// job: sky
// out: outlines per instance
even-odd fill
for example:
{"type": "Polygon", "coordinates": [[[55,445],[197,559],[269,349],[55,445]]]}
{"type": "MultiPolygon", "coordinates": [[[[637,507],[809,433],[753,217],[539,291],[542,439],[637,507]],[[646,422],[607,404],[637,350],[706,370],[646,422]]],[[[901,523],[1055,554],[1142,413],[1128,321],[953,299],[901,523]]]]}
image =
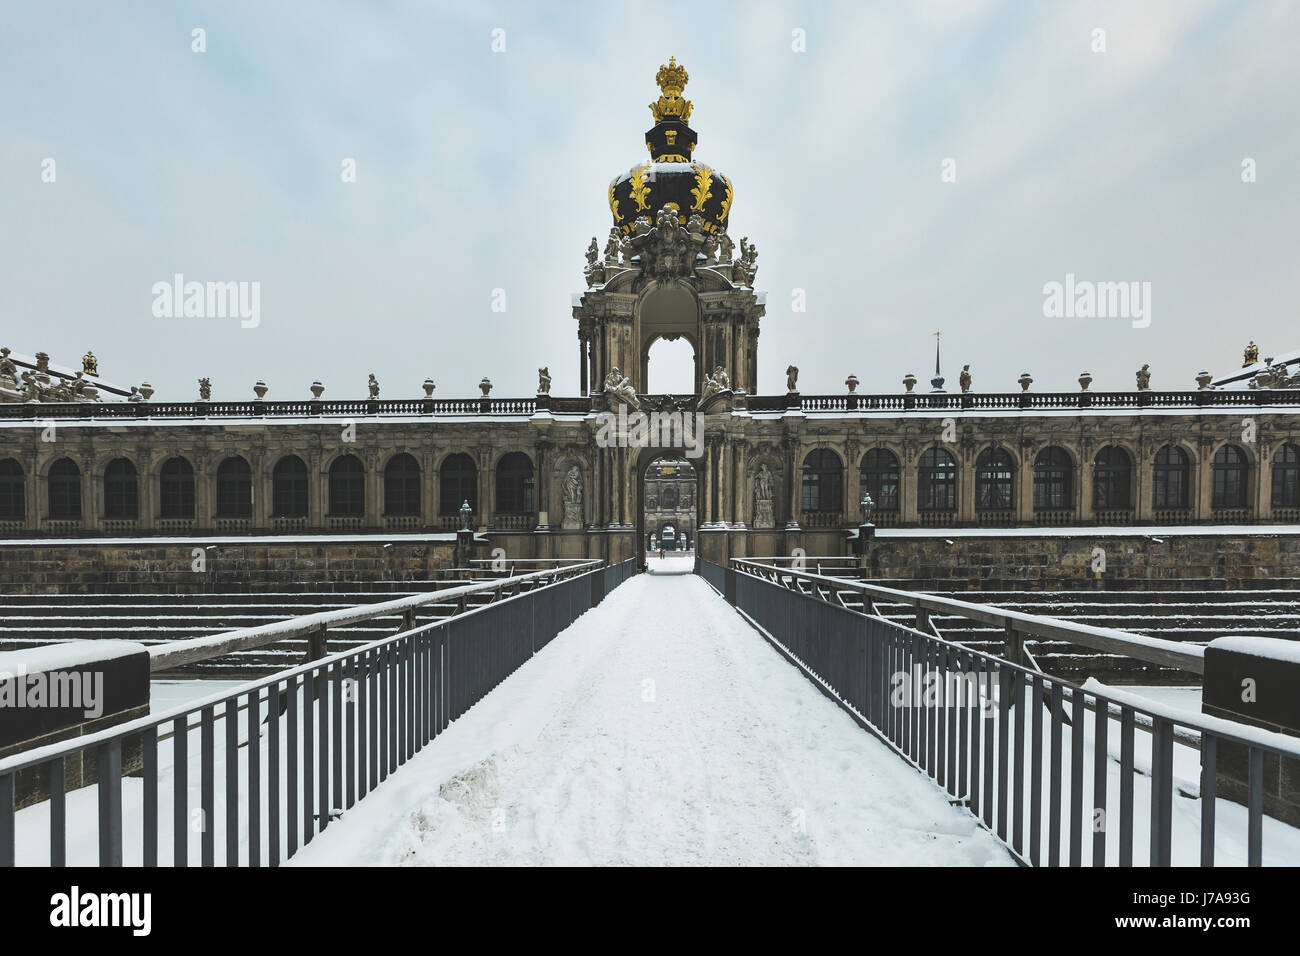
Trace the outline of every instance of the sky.
{"type": "MultiPolygon", "coordinates": [[[[739,3],[105,3],[49,1],[0,8],[0,345],[74,366],[92,348],[104,378],[124,386],[149,381],[158,400],[193,400],[206,376],[214,399],[250,399],[260,378],[272,399],[304,399],[317,379],[330,399],[362,397],[373,372],[385,398],[416,397],[429,376],[441,397],[473,396],[486,375],[500,397],[533,395],[539,366],[549,366],[555,395],[578,394],[578,350],[570,297],[584,290],[584,248],[611,227],[607,183],[644,158],[656,69],[672,55],[688,70],[698,159],[727,174],[736,190],[729,231],[760,249],[756,289],[767,295],[759,349],[759,393],[784,393],[786,365],[798,365],[803,394],[838,394],[852,372],[865,392],[899,393],[904,374],[930,379],[938,329],[949,389],[969,363],[977,391],[1011,391],[1028,371],[1037,390],[1076,390],[1080,371],[1092,372],[1095,389],[1130,389],[1145,362],[1154,388],[1193,388],[1197,371],[1231,372],[1252,338],[1266,357],[1299,348],[1300,3],[1201,0],[739,3]],[[179,273],[191,281],[258,283],[261,307],[255,328],[235,317],[158,317],[154,286],[179,273]],[[1045,285],[1075,281],[1150,283],[1147,318],[1045,316],[1045,285]]],[[[690,349],[681,341],[654,350],[650,387],[687,391],[690,349]]]]}

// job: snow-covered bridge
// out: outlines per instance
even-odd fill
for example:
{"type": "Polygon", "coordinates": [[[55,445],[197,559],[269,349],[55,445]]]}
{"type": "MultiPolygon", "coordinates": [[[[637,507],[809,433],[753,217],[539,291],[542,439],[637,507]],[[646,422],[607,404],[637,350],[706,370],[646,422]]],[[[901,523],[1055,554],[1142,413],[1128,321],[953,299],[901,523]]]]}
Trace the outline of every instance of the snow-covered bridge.
{"type": "Polygon", "coordinates": [[[950,805],[945,794],[859,727],[784,660],[682,559],[667,558],[622,585],[456,722],[440,738],[293,860],[301,864],[965,864],[1012,864],[1008,853],[967,813],[950,805]]]}

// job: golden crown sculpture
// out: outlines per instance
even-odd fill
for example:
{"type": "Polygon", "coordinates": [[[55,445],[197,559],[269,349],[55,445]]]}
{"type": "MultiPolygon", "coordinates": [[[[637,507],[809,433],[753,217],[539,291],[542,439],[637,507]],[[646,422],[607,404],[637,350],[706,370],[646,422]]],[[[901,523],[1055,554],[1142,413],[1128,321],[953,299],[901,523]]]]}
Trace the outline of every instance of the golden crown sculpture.
{"type": "Polygon", "coordinates": [[[675,118],[684,123],[689,122],[692,106],[691,102],[684,99],[681,95],[689,79],[688,73],[684,67],[675,63],[675,57],[670,57],[669,65],[661,65],[656,75],[655,80],[663,95],[654,103],[648,105],[657,123],[669,118],[675,118]]]}

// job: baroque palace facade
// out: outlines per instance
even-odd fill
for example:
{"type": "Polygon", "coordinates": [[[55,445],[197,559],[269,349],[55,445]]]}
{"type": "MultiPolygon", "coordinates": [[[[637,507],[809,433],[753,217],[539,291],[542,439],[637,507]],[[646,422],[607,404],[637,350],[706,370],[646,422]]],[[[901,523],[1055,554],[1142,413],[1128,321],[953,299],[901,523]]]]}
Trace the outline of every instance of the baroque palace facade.
{"type": "Polygon", "coordinates": [[[587,251],[586,290],[576,307],[582,395],[551,396],[548,370],[540,370],[536,396],[495,398],[485,378],[478,398],[434,399],[429,381],[423,398],[382,399],[374,379],[365,400],[266,401],[259,382],[256,401],[210,401],[204,380],[198,401],[155,402],[150,389],[94,389],[92,358],[79,374],[0,359],[0,532],[10,538],[392,533],[433,535],[471,526],[513,557],[627,557],[646,545],[664,509],[647,474],[652,463],[684,455],[658,431],[645,443],[601,440],[601,418],[621,408],[665,422],[698,421],[703,429],[687,520],[675,519],[708,561],[743,555],[846,554],[867,491],[879,527],[1300,524],[1300,379],[1272,369],[1249,388],[1215,387],[1204,373],[1189,391],[1152,391],[1140,371],[1133,392],[1092,392],[1085,374],[1076,392],[1038,392],[1024,376],[1016,393],[973,393],[964,374],[961,393],[917,392],[911,375],[898,393],[864,395],[851,375],[840,395],[800,395],[793,366],[783,392],[758,395],[756,354],[764,301],[754,290],[758,251],[745,237],[735,244],[728,231],[734,190],[728,177],[695,159],[685,70],[673,62],[659,70],[653,129],[644,135],[650,156],[608,185],[612,224],[602,251],[594,238],[587,251]],[[653,341],[683,337],[694,347],[696,388],[691,395],[646,395],[647,356],[653,341]]]}

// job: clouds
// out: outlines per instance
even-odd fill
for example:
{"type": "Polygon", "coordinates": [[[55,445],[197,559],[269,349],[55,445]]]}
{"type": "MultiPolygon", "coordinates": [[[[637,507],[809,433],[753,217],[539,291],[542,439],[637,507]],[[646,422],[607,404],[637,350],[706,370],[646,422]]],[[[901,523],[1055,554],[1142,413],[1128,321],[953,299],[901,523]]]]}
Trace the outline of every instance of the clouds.
{"type": "Polygon", "coordinates": [[[0,41],[0,81],[19,94],[0,122],[0,252],[6,265],[0,340],[66,362],[93,347],[109,379],[153,382],[160,398],[192,398],[198,376],[212,377],[214,399],[246,397],[259,376],[278,398],[303,397],[316,377],[337,397],[360,395],[372,370],[389,396],[416,395],[426,374],[445,396],[474,394],[483,374],[504,394],[530,394],[538,365],[550,365],[556,395],[578,391],[577,348],[568,295],[581,289],[582,249],[608,230],[607,182],[643,157],[655,69],[672,54],[689,69],[699,158],[729,175],[738,190],[731,228],[761,246],[758,286],[769,292],[760,356],[760,390],[782,391],[785,364],[799,364],[804,392],[839,392],[848,371],[860,375],[863,391],[898,391],[903,373],[927,370],[935,328],[943,327],[946,362],[972,364],[978,389],[1007,390],[1027,367],[1041,389],[1070,389],[1085,366],[1103,387],[1127,387],[1134,367],[1150,361],[1156,387],[1192,387],[1195,371],[1228,369],[1249,337],[1271,352],[1294,346],[1296,167],[1300,146],[1293,124],[1300,68],[1287,52],[1300,12],[1284,3],[870,4],[644,5],[407,5],[394,8],[137,5],[108,13],[93,4],[12,10],[0,41]],[[1151,327],[1043,319],[1041,287],[1072,272],[1099,281],[1152,281],[1156,306],[1151,327]],[[177,271],[201,281],[261,281],[262,324],[153,319],[149,287],[177,271]],[[1240,183],[1242,157],[1258,160],[1259,182],[1240,183]],[[39,182],[40,160],[57,158],[57,184],[39,182]],[[207,29],[208,53],[190,53],[189,31],[207,29]],[[790,312],[792,289],[806,290],[808,313],[790,312]],[[957,182],[939,181],[943,158],[956,159],[957,182]],[[1094,27],[1106,29],[1107,52],[1090,51],[1094,27]],[[807,53],[791,52],[793,28],[806,30],[807,53]],[[346,157],[357,161],[357,183],[339,180],[346,157]],[[493,28],[506,29],[506,53],[491,52],[493,28]],[[507,312],[490,310],[496,288],[507,290],[507,312]]]}

